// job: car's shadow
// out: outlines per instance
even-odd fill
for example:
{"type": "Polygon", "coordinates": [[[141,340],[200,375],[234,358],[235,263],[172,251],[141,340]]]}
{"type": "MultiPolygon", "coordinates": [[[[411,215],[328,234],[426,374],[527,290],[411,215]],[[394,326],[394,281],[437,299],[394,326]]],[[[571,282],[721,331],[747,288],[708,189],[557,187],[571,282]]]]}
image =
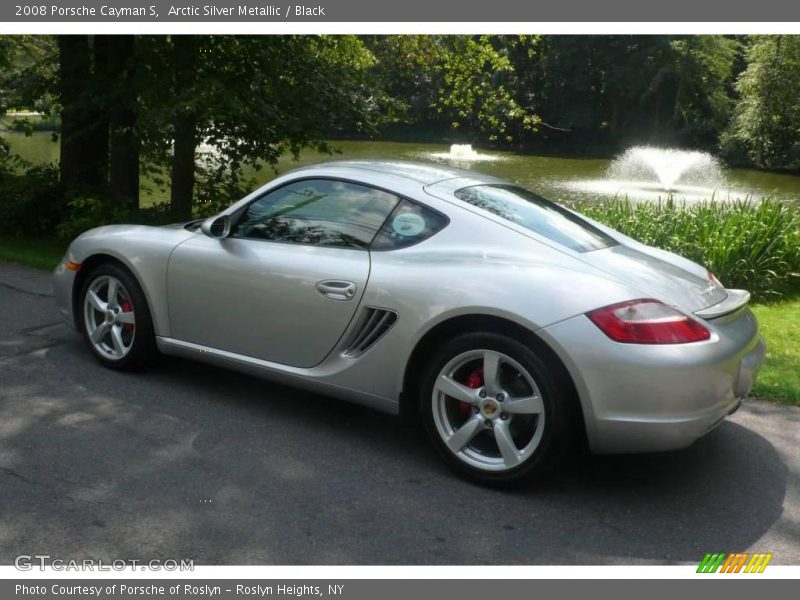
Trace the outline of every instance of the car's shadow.
{"type": "Polygon", "coordinates": [[[165,358],[157,368],[144,374],[115,373],[96,365],[76,338],[23,361],[7,372],[10,385],[0,416],[17,424],[5,434],[1,455],[16,491],[1,487],[0,498],[12,494],[22,502],[4,503],[3,563],[20,543],[50,543],[49,550],[93,556],[119,553],[193,557],[198,564],[296,563],[305,564],[571,564],[697,561],[708,551],[738,551],[753,545],[781,516],[789,472],[770,442],[749,429],[728,421],[686,450],[654,455],[599,457],[578,454],[548,480],[528,489],[499,491],[473,485],[451,474],[435,457],[417,429],[375,411],[235,373],[179,359],[165,358]],[[97,515],[94,522],[83,508],[97,515]]]}

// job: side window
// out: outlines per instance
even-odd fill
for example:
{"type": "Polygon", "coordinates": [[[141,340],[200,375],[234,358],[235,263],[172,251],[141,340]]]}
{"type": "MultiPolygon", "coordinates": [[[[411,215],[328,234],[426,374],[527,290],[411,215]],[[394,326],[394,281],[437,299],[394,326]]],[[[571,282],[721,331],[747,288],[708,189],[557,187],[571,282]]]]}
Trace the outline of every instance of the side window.
{"type": "Polygon", "coordinates": [[[438,213],[404,199],[389,217],[374,240],[371,247],[372,250],[394,250],[407,247],[427,239],[443,228],[449,222],[446,218],[438,213]]]}
{"type": "Polygon", "coordinates": [[[249,205],[234,227],[231,235],[235,237],[314,245],[365,249],[369,246],[381,226],[400,200],[392,194],[363,185],[327,179],[310,179],[290,183],[266,194],[249,205]]]}

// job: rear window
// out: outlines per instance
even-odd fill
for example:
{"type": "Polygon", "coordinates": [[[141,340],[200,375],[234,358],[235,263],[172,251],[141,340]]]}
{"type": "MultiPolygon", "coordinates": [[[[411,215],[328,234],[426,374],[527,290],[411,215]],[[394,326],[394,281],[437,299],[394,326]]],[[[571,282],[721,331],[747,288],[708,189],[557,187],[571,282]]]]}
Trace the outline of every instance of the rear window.
{"type": "Polygon", "coordinates": [[[527,229],[552,241],[578,252],[587,252],[609,247],[618,244],[614,239],[573,213],[556,204],[520,187],[508,185],[477,185],[459,189],[454,194],[459,199],[527,229]]]}

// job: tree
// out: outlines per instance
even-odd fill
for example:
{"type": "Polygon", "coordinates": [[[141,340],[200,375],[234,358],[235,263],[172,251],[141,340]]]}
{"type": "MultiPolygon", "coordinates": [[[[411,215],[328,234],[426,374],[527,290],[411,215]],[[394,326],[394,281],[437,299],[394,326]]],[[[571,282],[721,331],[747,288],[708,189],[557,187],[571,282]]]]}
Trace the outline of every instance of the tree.
{"type": "Polygon", "coordinates": [[[61,107],[61,145],[60,178],[68,193],[72,196],[100,192],[117,208],[128,209],[138,208],[139,187],[138,82],[136,76],[135,36],[129,35],[68,36],[58,37],[59,57],[59,99],[61,107]]]}
{"type": "Polygon", "coordinates": [[[143,101],[147,112],[142,128],[148,160],[158,164],[169,164],[173,186],[170,209],[179,217],[190,217],[193,195],[217,207],[241,191],[241,173],[246,164],[258,169],[264,164],[275,164],[285,152],[296,156],[306,146],[329,152],[328,136],[343,129],[371,130],[379,112],[380,96],[371,85],[368,73],[375,59],[356,36],[174,36],[168,40],[153,38],[146,40],[149,65],[143,101]],[[203,156],[198,157],[197,149],[203,146],[203,156]]]}
{"type": "Polygon", "coordinates": [[[174,137],[171,196],[171,210],[184,218],[191,216],[194,192],[195,162],[195,153],[197,142],[198,109],[193,97],[196,93],[195,87],[197,75],[198,50],[195,35],[175,36],[173,43],[173,51],[175,96],[174,137]]]}
{"type": "Polygon", "coordinates": [[[52,36],[28,35],[9,35],[0,37],[0,114],[11,108],[24,108],[49,113],[53,107],[54,91],[56,84],[58,67],[56,38],[52,36]]]}
{"type": "Polygon", "coordinates": [[[723,142],[728,149],[739,145],[755,165],[762,168],[800,170],[800,105],[797,100],[800,95],[800,37],[788,35],[782,36],[755,36],[750,39],[747,51],[747,67],[738,79],[737,87],[740,97],[735,108],[735,115],[730,129],[723,142]]]}
{"type": "Polygon", "coordinates": [[[520,105],[516,100],[512,91],[515,72],[506,52],[505,46],[488,36],[455,36],[445,38],[446,50],[438,66],[442,80],[436,103],[440,110],[446,110],[453,120],[453,128],[465,127],[473,137],[483,133],[490,141],[513,141],[515,131],[536,129],[540,121],[538,116],[520,105]]]}
{"type": "Polygon", "coordinates": [[[535,110],[523,88],[528,81],[510,57],[534,57],[538,36],[470,36],[406,35],[400,36],[369,36],[364,40],[377,59],[373,72],[379,85],[395,102],[387,104],[389,121],[416,125],[417,129],[452,129],[471,141],[482,140],[505,143],[519,140],[524,132],[535,131],[539,123],[535,110]]]}
{"type": "Polygon", "coordinates": [[[140,147],[138,129],[139,112],[138,107],[139,84],[136,66],[137,61],[135,36],[128,35],[109,36],[105,43],[108,54],[105,66],[107,79],[109,138],[109,178],[110,198],[115,207],[131,210],[139,207],[139,161],[140,147]]]}
{"type": "Polygon", "coordinates": [[[716,146],[720,135],[730,121],[734,100],[735,70],[741,51],[741,42],[736,38],[714,35],[681,36],[671,42],[673,69],[677,76],[678,85],[675,97],[672,122],[674,127],[687,142],[710,148],[716,146]]]}
{"type": "Polygon", "coordinates": [[[441,73],[438,67],[443,60],[446,50],[444,36],[430,35],[402,35],[380,36],[375,35],[362,38],[365,44],[375,57],[371,72],[375,79],[374,85],[385,93],[388,101],[383,112],[387,122],[399,122],[418,126],[438,128],[442,126],[449,127],[451,121],[438,110],[436,105],[441,85],[441,73]]]}
{"type": "Polygon", "coordinates": [[[78,35],[63,35],[58,37],[59,55],[59,95],[61,107],[61,124],[60,180],[66,189],[74,192],[82,189],[103,187],[107,184],[109,143],[108,132],[108,115],[104,105],[105,93],[96,82],[95,75],[104,69],[104,46],[106,41],[102,39],[98,45],[92,36],[78,35]]]}
{"type": "Polygon", "coordinates": [[[551,138],[556,133],[556,140],[582,150],[599,146],[605,152],[622,144],[637,143],[657,143],[713,147],[728,118],[739,42],[722,36],[595,36],[544,36],[538,39],[533,52],[511,49],[509,57],[519,80],[515,93],[518,103],[542,117],[539,139],[551,138]]]}

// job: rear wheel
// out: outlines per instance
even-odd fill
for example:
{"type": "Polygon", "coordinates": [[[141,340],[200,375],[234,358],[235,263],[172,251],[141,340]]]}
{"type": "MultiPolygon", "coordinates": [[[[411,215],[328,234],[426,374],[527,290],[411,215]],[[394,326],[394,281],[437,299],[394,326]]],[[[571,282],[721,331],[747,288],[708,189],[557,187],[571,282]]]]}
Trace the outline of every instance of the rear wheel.
{"type": "Polygon", "coordinates": [[[422,413],[427,433],[434,446],[447,463],[463,474],[481,483],[508,484],[542,475],[552,467],[571,437],[571,409],[574,403],[569,394],[570,387],[556,374],[560,371],[528,347],[507,336],[488,332],[461,335],[445,344],[434,356],[422,386],[422,413]]]}
{"type": "Polygon", "coordinates": [[[131,370],[150,364],[157,355],[153,325],[146,299],[139,285],[127,270],[113,264],[103,264],[93,270],[86,279],[80,296],[82,303],[80,314],[81,328],[86,343],[101,363],[111,368],[122,370],[131,370]]]}

